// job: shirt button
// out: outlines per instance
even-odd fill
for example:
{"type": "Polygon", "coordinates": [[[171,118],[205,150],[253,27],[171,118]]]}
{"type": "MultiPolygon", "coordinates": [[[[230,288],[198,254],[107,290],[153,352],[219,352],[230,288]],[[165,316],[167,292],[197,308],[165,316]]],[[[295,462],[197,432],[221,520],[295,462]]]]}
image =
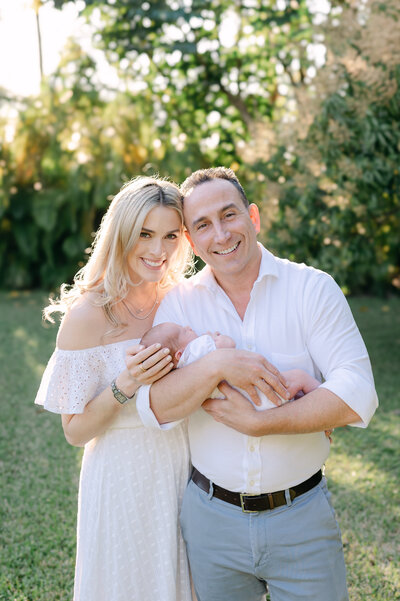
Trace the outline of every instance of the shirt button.
{"type": "Polygon", "coordinates": [[[253,452],[254,452],[255,448],[252,444],[250,447],[250,451],[253,452]]]}
{"type": "Polygon", "coordinates": [[[249,486],[254,486],[254,480],[251,480],[249,484],[251,485],[249,486]]]}

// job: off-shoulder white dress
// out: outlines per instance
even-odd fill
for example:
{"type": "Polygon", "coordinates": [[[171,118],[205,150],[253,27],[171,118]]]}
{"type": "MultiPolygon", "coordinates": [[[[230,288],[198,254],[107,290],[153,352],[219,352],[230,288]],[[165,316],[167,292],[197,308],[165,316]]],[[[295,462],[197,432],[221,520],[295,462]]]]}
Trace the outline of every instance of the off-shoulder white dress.
{"type": "MultiPolygon", "coordinates": [[[[85,446],[81,470],[78,509],[77,548],[74,601],[191,601],[190,583],[186,553],[179,526],[178,514],[189,471],[189,456],[185,423],[165,432],[143,427],[134,403],[127,403],[106,432],[92,440],[85,446]]],[[[106,388],[125,367],[125,350],[138,341],[129,340],[83,350],[69,351],[56,349],[47,365],[35,402],[56,413],[76,414],[82,413],[86,404],[106,388]]]]}

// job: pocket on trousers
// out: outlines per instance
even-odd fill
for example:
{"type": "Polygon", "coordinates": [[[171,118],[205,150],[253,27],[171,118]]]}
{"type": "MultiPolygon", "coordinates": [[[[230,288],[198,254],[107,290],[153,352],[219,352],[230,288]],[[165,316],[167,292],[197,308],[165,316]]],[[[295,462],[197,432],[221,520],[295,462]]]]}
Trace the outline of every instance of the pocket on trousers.
{"type": "Polygon", "coordinates": [[[328,489],[326,484],[323,480],[318,486],[319,494],[322,504],[325,509],[327,514],[327,518],[331,523],[332,527],[336,530],[341,540],[341,534],[340,530],[339,525],[336,518],[336,514],[331,501],[331,494],[328,489]]]}
{"type": "Polygon", "coordinates": [[[196,487],[195,483],[191,480],[189,480],[187,487],[184,493],[181,508],[179,514],[179,520],[183,537],[186,541],[185,532],[189,525],[192,518],[191,513],[193,509],[193,500],[189,497],[192,497],[193,491],[190,489],[194,486],[196,487]]]}

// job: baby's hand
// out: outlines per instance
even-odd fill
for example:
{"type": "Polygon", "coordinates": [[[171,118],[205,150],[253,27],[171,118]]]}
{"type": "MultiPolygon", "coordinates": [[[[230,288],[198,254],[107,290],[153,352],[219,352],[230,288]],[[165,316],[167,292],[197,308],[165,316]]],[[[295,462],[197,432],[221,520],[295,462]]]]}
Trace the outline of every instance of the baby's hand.
{"type": "Polygon", "coordinates": [[[303,370],[299,369],[294,369],[282,372],[288,384],[287,388],[288,388],[291,398],[302,396],[316,389],[320,384],[320,382],[303,370]]]}

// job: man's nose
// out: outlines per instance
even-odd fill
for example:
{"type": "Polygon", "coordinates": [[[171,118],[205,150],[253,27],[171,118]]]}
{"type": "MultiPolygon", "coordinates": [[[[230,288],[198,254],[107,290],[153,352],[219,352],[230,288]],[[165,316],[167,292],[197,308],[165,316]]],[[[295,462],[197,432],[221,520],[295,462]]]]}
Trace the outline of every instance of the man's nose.
{"type": "Polygon", "coordinates": [[[214,227],[214,233],[215,241],[221,243],[225,242],[230,237],[230,233],[221,223],[217,223],[214,227]]]}

